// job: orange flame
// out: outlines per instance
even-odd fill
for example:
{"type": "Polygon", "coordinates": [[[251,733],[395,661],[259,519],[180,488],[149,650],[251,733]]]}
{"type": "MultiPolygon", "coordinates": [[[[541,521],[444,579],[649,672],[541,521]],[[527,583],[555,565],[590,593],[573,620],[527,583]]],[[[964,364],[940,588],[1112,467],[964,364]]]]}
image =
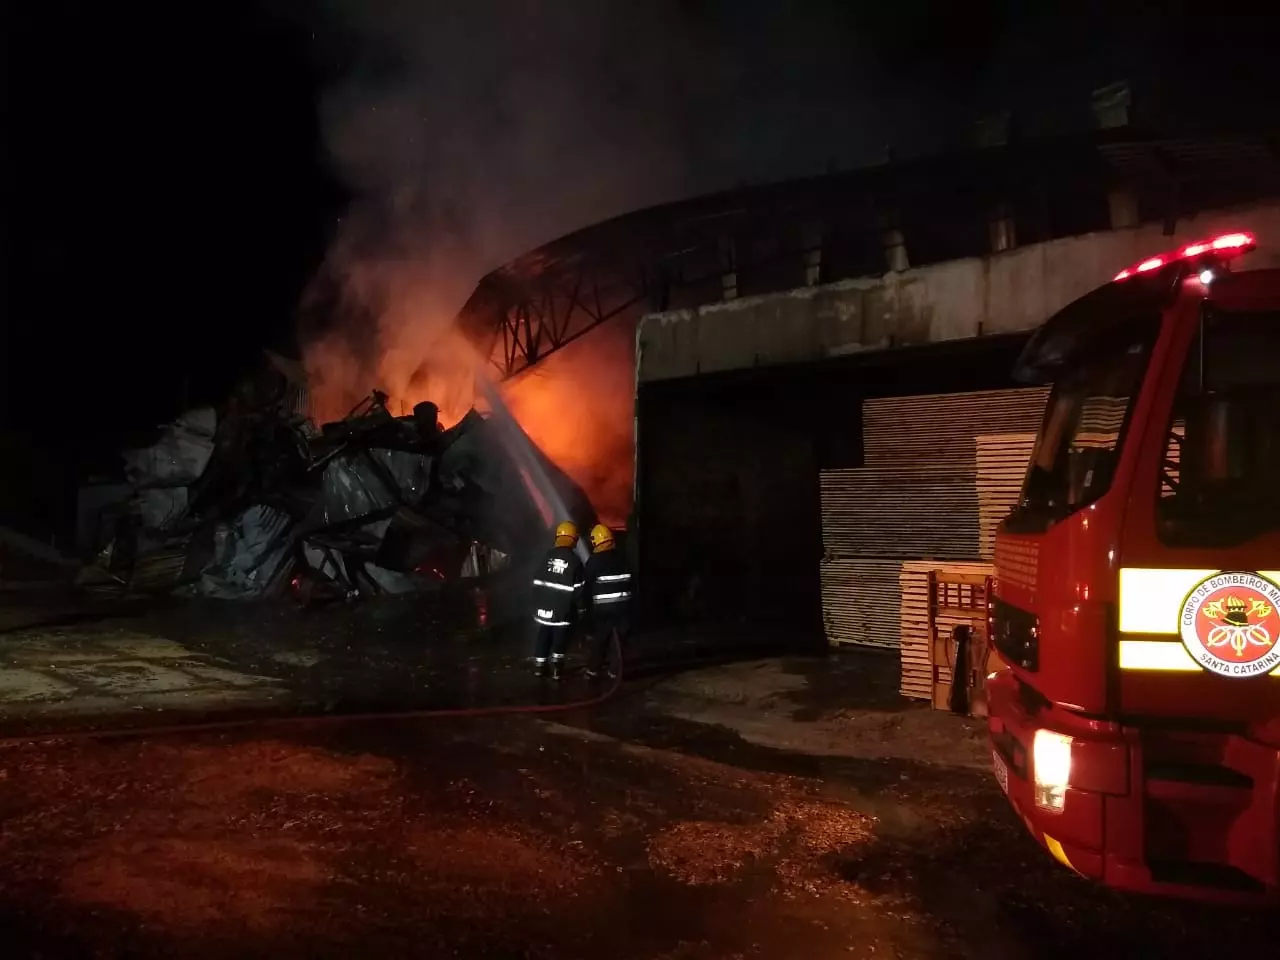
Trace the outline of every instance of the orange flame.
{"type": "MultiPolygon", "coordinates": [[[[500,388],[513,416],[537,446],[587,494],[602,521],[616,527],[624,527],[632,502],[633,420],[633,339],[625,323],[614,328],[605,327],[551,355],[500,388]]],[[[311,388],[312,415],[319,423],[340,419],[376,387],[388,394],[393,414],[408,414],[416,403],[429,400],[438,404],[442,427],[458,422],[475,403],[473,376],[480,358],[474,347],[451,326],[441,327],[430,337],[420,324],[418,338],[402,336],[381,344],[377,356],[364,363],[352,343],[339,332],[311,343],[303,353],[311,388]]]]}
{"type": "Polygon", "coordinates": [[[625,324],[605,327],[553,354],[503,388],[503,395],[514,417],[539,448],[585,491],[603,522],[615,527],[625,526],[632,502],[632,482],[634,404],[633,339],[625,324]]]}

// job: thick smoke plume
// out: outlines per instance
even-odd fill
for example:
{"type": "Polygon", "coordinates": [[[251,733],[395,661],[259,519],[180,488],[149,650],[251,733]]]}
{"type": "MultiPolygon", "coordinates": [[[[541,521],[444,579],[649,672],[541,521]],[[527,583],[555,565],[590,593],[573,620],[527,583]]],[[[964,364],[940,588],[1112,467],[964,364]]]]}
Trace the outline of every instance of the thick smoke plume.
{"type": "MultiPolygon", "coordinates": [[[[333,7],[323,35],[356,46],[349,68],[324,94],[319,108],[324,140],[332,164],[354,196],[304,306],[304,315],[324,316],[326,329],[303,347],[318,417],[340,417],[376,386],[390,394],[396,412],[426,398],[437,402],[446,424],[471,406],[472,348],[453,331],[451,323],[481,276],[522,253],[584,225],[690,192],[682,123],[683,88],[694,59],[678,28],[679,4],[614,2],[418,4],[352,0],[333,7]]],[[[632,329],[603,327],[504,388],[511,410],[537,444],[588,491],[601,515],[620,522],[631,503],[632,329]]]]}

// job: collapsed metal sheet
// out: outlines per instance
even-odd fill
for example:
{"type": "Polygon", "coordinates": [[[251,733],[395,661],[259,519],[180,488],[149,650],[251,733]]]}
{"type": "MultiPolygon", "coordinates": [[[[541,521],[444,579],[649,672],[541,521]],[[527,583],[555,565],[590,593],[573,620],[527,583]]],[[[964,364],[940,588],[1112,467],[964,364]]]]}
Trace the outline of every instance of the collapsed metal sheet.
{"type": "Polygon", "coordinates": [[[426,495],[430,479],[430,459],[420,454],[397,450],[356,448],[349,453],[332,459],[324,468],[321,480],[321,494],[319,504],[320,522],[325,526],[345,524],[375,515],[381,515],[401,504],[416,505],[426,495]]]}
{"type": "Polygon", "coordinates": [[[196,481],[204,472],[214,451],[214,437],[217,425],[216,412],[208,407],[187,412],[166,428],[158,442],[147,448],[123,452],[127,480],[137,489],[186,486],[196,481]]]}
{"type": "Polygon", "coordinates": [[[112,520],[113,535],[94,545],[121,582],[129,580],[121,565],[143,571],[151,554],[187,556],[187,564],[176,564],[173,586],[204,596],[243,600],[270,596],[304,581],[329,596],[408,592],[441,580],[483,575],[544,548],[548,528],[564,507],[584,527],[596,519],[584,494],[521,433],[517,445],[476,410],[445,431],[421,404],[413,417],[391,417],[383,394],[376,393],[347,419],[317,430],[285,401],[233,405],[222,422],[211,410],[190,411],[165,429],[155,446],[125,453],[126,475],[135,492],[130,514],[112,520]],[[553,517],[547,501],[560,504],[553,517]]]}
{"type": "Polygon", "coordinates": [[[236,599],[260,597],[269,594],[289,565],[292,542],[290,531],[294,521],[286,512],[264,505],[254,505],[239,516],[226,532],[210,566],[202,575],[196,586],[196,592],[207,597],[236,599]]]}

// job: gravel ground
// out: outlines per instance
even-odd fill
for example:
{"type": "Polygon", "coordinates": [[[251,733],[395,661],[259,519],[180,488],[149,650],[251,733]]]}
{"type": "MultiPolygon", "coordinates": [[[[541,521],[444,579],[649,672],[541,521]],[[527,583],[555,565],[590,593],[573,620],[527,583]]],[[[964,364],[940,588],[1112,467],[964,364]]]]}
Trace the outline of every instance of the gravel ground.
{"type": "MultiPolygon", "coordinates": [[[[703,958],[764,957],[1045,958],[1117,955],[1192,958],[1247,952],[1272,954],[1280,927],[1275,916],[1120,897],[1076,879],[1035,845],[1007,808],[986,768],[982,726],[900,700],[891,658],[853,657],[756,661],[635,680],[604,706],[541,718],[382,720],[120,738],[0,741],[0,957],[410,957],[703,958]]],[[[195,620],[178,610],[172,622],[66,627],[79,642],[103,646],[122,628],[144,632],[151,654],[172,641],[193,657],[283,678],[296,701],[371,709],[533,703],[546,698],[520,662],[521,648],[416,619],[409,605],[308,620],[228,610],[195,620]]],[[[35,633],[3,638],[15,665],[39,649],[35,633]]],[[[586,695],[576,679],[551,699],[586,695]]]]}
{"type": "Polygon", "coordinates": [[[902,761],[786,755],[744,744],[729,750],[723,733],[650,713],[640,696],[623,697],[605,712],[552,723],[521,718],[469,721],[387,722],[291,733],[16,744],[0,748],[0,858],[0,912],[7,957],[491,956],[496,957],[1065,957],[1124,951],[1142,956],[1220,957],[1224,926],[1232,930],[1233,949],[1271,949],[1278,929],[1271,918],[1119,898],[1080,882],[1048,861],[1005,812],[986,776],[965,768],[902,761]],[[639,734],[624,742],[592,728],[617,723],[639,734]],[[816,777],[784,771],[807,763],[834,764],[816,777]]]}
{"type": "Polygon", "coordinates": [[[822,795],[819,785],[616,742],[567,727],[512,720],[450,725],[404,724],[279,739],[200,737],[9,746],[0,753],[3,876],[0,886],[9,956],[365,956],[696,957],[796,955],[848,957],[851,945],[914,956],[936,956],[936,934],[906,907],[875,908],[876,896],[841,878],[823,858],[869,842],[875,820],[822,795]]]}

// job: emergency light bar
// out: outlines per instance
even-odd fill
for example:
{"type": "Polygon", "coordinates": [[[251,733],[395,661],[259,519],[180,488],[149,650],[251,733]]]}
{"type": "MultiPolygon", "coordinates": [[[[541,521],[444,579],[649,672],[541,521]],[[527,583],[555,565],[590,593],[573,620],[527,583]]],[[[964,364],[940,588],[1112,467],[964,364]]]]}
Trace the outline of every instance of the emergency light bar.
{"type": "Polygon", "coordinates": [[[1144,273],[1159,269],[1168,264],[1181,260],[1189,260],[1208,254],[1216,254],[1222,257],[1239,256],[1256,248],[1256,241],[1253,233],[1237,232],[1221,235],[1211,239],[1190,244],[1176,252],[1152,257],[1141,262],[1130,268],[1123,270],[1114,277],[1114,281],[1123,280],[1135,274],[1144,273]]]}

